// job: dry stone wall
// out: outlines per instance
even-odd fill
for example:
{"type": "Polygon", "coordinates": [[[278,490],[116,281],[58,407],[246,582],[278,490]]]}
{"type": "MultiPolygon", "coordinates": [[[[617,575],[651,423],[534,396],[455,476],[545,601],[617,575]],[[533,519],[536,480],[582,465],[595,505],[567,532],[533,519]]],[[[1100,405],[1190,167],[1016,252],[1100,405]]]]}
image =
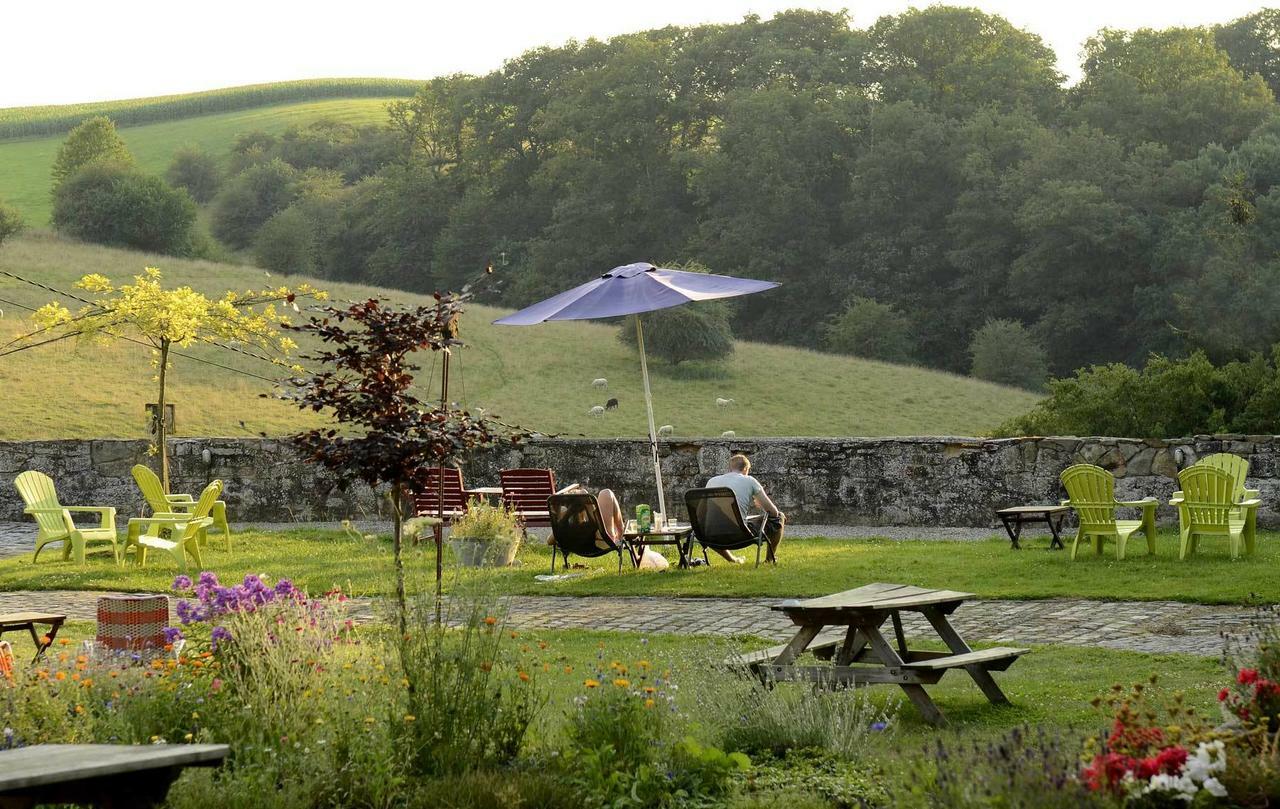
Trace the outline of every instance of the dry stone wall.
{"type": "MultiPolygon", "coordinates": [[[[1073,462],[1093,462],[1116,473],[1121,498],[1155,496],[1164,504],[1176,486],[1176,471],[1205,455],[1224,450],[1246,456],[1251,462],[1249,485],[1262,491],[1261,525],[1280,527],[1280,437],[1230,435],[1161,440],[1059,437],[987,439],[953,437],[712,439],[663,441],[660,448],[668,495],[683,516],[681,493],[720,471],[731,453],[746,452],[752,459],[755,473],[793,522],[862,525],[992,526],[994,509],[1013,504],[1055,502],[1062,495],[1057,474],[1073,462]]],[[[339,492],[329,474],[303,461],[286,442],[274,439],[192,438],[172,442],[173,490],[196,493],[211,479],[222,478],[232,519],[241,522],[384,517],[388,505],[365,486],[339,492]]],[[[22,520],[22,505],[10,481],[22,470],[39,469],[54,477],[64,503],[117,506],[122,516],[138,514],[142,504],[129,473],[134,463],[148,463],[147,442],[130,440],[0,442],[0,520],[22,520]]],[[[463,468],[470,485],[495,485],[500,467],[552,467],[561,485],[577,481],[593,489],[612,487],[627,505],[655,501],[647,442],[634,440],[548,439],[477,454],[463,468]]],[[[1175,520],[1173,510],[1162,504],[1161,520],[1175,520]]]]}

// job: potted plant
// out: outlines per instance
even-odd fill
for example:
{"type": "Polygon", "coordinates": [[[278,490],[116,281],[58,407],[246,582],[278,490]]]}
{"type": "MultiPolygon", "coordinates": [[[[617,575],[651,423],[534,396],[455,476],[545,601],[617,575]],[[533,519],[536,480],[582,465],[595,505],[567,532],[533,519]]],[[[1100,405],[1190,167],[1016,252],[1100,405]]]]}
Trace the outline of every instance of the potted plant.
{"type": "Polygon", "coordinates": [[[495,506],[478,499],[473,499],[464,513],[453,523],[450,538],[450,544],[461,564],[469,567],[492,566],[510,566],[514,560],[522,538],[522,530],[515,512],[503,505],[495,506]]]}

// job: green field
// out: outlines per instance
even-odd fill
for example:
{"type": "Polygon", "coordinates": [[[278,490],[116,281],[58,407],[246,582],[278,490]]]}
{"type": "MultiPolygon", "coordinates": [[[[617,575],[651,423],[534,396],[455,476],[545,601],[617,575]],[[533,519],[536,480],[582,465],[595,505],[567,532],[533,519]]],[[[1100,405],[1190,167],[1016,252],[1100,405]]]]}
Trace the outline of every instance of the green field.
{"type": "MultiPolygon", "coordinates": [[[[176,149],[186,145],[198,145],[217,155],[224,155],[237,134],[256,130],[278,133],[295,124],[305,124],[322,118],[355,124],[378,123],[385,120],[386,104],[395,99],[383,97],[323,100],[275,105],[121,128],[120,133],[141,167],[151,173],[163,173],[176,149]]],[[[63,135],[0,142],[0,199],[18,208],[32,227],[47,226],[50,212],[50,170],[63,135]]]]}
{"type": "MultiPolygon", "coordinates": [[[[674,378],[659,371],[652,378],[658,424],[673,424],[676,436],[715,436],[732,429],[740,436],[978,435],[1030,407],[1037,398],[1029,393],[945,373],[771,345],[740,343],[723,378],[674,378]],[[736,406],[717,408],[716,397],[736,399],[736,406]]],[[[616,327],[586,323],[563,323],[521,328],[491,326],[502,310],[475,305],[463,320],[462,335],[468,344],[453,365],[450,398],[473,409],[479,407],[535,431],[594,437],[643,435],[647,432],[637,358],[616,339],[616,327]],[[619,398],[621,406],[602,417],[588,416],[588,409],[610,397],[619,398]],[[591,388],[592,379],[608,378],[608,392],[591,388]]],[[[154,396],[149,354],[142,347],[129,344],[79,346],[70,341],[0,358],[0,439],[144,436],[143,403],[154,396]],[[71,392],[50,402],[51,382],[71,392]]],[[[187,284],[210,293],[300,282],[303,278],[267,278],[262,269],[157,256],[76,243],[45,233],[32,233],[0,247],[0,268],[66,290],[84,273],[97,272],[122,282],[149,265],[161,267],[169,284],[187,284]]],[[[271,390],[270,383],[177,357],[170,395],[177,405],[179,435],[284,434],[305,422],[294,409],[257,395],[271,390]]],[[[271,364],[215,348],[197,347],[192,353],[257,374],[271,376],[278,372],[271,364]]],[[[53,298],[51,293],[0,276],[0,299],[36,307],[53,298]]],[[[344,300],[382,294],[405,302],[424,302],[426,297],[350,285],[316,282],[344,300]]],[[[31,327],[22,308],[1,301],[0,338],[6,339],[31,327]]],[[[426,396],[431,394],[433,357],[425,356],[420,380],[426,396]]]]}

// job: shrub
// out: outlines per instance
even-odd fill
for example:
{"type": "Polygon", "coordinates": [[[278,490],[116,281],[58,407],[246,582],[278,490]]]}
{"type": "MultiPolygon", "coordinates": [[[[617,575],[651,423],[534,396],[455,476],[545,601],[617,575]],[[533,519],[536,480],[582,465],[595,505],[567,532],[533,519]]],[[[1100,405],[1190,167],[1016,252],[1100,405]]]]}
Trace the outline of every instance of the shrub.
{"type": "Polygon", "coordinates": [[[866,297],[854,297],[847,304],[843,311],[830,320],[823,328],[824,344],[829,351],[889,362],[906,363],[912,360],[914,345],[910,320],[906,316],[891,306],[866,297]]]}
{"type": "Polygon", "coordinates": [[[313,274],[315,269],[315,247],[312,226],[303,212],[294,205],[273,215],[258,231],[254,241],[254,247],[257,264],[266,269],[280,273],[313,274]]]}
{"type": "MultiPolygon", "coordinates": [[[[727,309],[724,304],[713,301],[675,307],[644,314],[643,318],[645,345],[648,355],[662,359],[674,366],[690,360],[714,361],[726,358],[733,353],[734,345],[727,309]]],[[[620,328],[619,338],[625,345],[636,346],[636,329],[633,319],[627,318],[620,328]]]]}
{"type": "Polygon", "coordinates": [[[207,203],[216,195],[222,183],[222,171],[216,158],[198,147],[188,146],[180,149],[175,153],[166,172],[165,179],[172,187],[186,190],[197,203],[207,203]]]}
{"type": "Polygon", "coordinates": [[[128,166],[133,165],[134,159],[116,130],[114,122],[104,116],[98,116],[85,121],[71,131],[59,148],[52,169],[52,184],[55,192],[64,181],[89,164],[97,162],[108,162],[128,166]]]}
{"type": "Polygon", "coordinates": [[[17,209],[0,201],[0,244],[22,231],[25,227],[25,222],[17,209]]]}
{"type": "Polygon", "coordinates": [[[185,191],[170,188],[159,178],[146,175],[129,166],[113,163],[96,162],[88,165],[64,181],[55,192],[51,222],[58,231],[86,241],[174,255],[191,255],[195,249],[196,205],[185,191]]]}
{"type": "Polygon", "coordinates": [[[215,237],[232,247],[242,249],[251,246],[260,227],[274,215],[289,206],[296,196],[295,183],[297,173],[290,165],[276,159],[246,169],[226,184],[213,203],[211,227],[215,237]]]}
{"type": "Polygon", "coordinates": [[[1012,320],[1000,319],[989,319],[974,335],[970,347],[972,376],[991,382],[1034,390],[1042,388],[1048,376],[1048,362],[1046,352],[1020,322],[1012,320]]]}

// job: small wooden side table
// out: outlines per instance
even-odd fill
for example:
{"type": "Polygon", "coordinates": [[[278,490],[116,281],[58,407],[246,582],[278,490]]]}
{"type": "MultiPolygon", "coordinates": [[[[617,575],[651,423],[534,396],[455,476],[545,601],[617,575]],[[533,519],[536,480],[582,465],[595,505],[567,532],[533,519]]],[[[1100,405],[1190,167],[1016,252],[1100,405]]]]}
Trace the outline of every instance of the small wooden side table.
{"type": "Polygon", "coordinates": [[[58,631],[67,619],[65,615],[34,612],[19,612],[0,614],[0,636],[9,631],[28,630],[36,647],[36,653],[33,658],[33,662],[39,659],[42,654],[52,645],[58,631]],[[49,625],[49,630],[45,635],[49,642],[44,642],[35,629],[36,624],[49,625]]]}
{"type": "Polygon", "coordinates": [[[678,566],[683,569],[691,567],[690,559],[692,528],[691,524],[670,524],[663,528],[652,527],[643,533],[636,530],[636,523],[632,520],[627,522],[624,533],[624,541],[631,553],[633,564],[638,567],[644,548],[650,545],[675,545],[679,558],[678,566]]]}
{"type": "Polygon", "coordinates": [[[1064,505],[1024,505],[1000,509],[996,512],[1011,540],[1011,549],[1022,549],[1019,540],[1022,526],[1027,523],[1046,523],[1052,535],[1050,549],[1064,549],[1060,534],[1062,523],[1072,507],[1064,505]]]}

